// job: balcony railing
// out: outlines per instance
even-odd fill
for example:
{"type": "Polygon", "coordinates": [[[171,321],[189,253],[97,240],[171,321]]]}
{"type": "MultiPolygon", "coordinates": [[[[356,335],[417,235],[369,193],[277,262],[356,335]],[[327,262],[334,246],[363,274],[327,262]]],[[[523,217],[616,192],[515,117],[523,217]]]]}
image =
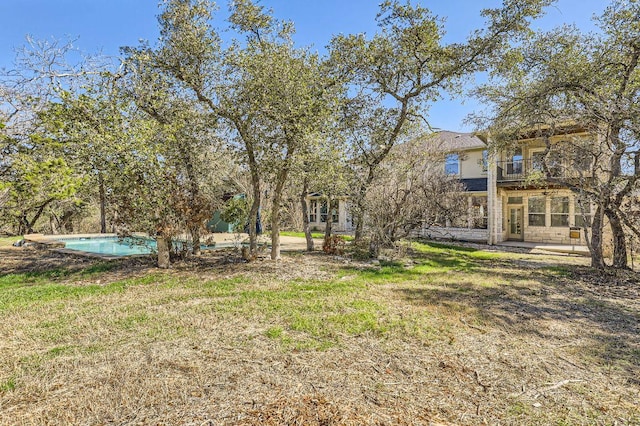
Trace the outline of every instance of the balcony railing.
{"type": "MultiPolygon", "coordinates": [[[[524,160],[504,161],[497,161],[497,182],[514,181],[520,181],[526,179],[534,174],[544,178],[545,176],[542,165],[537,161],[529,159],[524,160]]],[[[565,173],[564,168],[549,166],[549,169],[552,177],[563,177],[565,173]]]]}

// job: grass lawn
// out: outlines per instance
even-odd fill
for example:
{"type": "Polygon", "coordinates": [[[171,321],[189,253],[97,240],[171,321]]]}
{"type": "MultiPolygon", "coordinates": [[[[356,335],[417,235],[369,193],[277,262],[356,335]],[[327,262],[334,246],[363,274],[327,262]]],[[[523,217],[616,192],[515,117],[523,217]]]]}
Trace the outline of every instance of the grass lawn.
{"type": "Polygon", "coordinates": [[[265,260],[240,264],[230,253],[214,253],[162,272],[148,260],[133,259],[107,263],[6,246],[0,248],[0,424],[354,424],[640,424],[640,287],[636,274],[595,275],[584,258],[494,252],[435,244],[414,244],[407,258],[378,265],[334,259],[320,254],[288,254],[278,263],[265,260]]]}
{"type": "Polygon", "coordinates": [[[0,248],[4,247],[8,247],[12,245],[13,243],[22,239],[22,236],[12,236],[10,237],[0,237],[0,248]]]}

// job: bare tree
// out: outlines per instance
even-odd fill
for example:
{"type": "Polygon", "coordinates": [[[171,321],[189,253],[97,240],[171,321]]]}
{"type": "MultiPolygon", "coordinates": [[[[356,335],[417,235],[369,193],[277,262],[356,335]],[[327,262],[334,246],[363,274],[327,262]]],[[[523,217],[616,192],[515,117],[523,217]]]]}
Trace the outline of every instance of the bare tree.
{"type": "Polygon", "coordinates": [[[380,248],[393,246],[397,241],[412,236],[422,228],[445,222],[454,222],[468,213],[467,197],[459,180],[452,176],[444,173],[441,154],[425,152],[423,144],[415,141],[396,146],[382,165],[378,177],[367,193],[365,216],[367,225],[366,232],[370,237],[370,253],[376,257],[380,248]]]}

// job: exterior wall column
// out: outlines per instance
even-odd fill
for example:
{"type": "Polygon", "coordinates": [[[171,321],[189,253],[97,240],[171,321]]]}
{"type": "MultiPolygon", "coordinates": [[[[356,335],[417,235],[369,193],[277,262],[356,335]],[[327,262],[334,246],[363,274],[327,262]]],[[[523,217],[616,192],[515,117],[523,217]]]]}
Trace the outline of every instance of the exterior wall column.
{"type": "MultiPolygon", "coordinates": [[[[502,215],[498,214],[502,207],[497,195],[497,169],[496,154],[492,153],[490,148],[489,152],[487,168],[487,212],[488,218],[487,222],[488,230],[488,244],[493,245],[501,241],[497,235],[501,231],[501,227],[498,221],[502,215]]],[[[488,146],[492,145],[490,139],[488,141],[488,146]]]]}

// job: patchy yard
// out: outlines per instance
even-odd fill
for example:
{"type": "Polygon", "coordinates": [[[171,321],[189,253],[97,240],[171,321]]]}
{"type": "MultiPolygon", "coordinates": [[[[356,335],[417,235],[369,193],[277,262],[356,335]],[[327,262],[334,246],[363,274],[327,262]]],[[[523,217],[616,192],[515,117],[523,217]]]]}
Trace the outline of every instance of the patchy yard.
{"type": "Polygon", "coordinates": [[[0,424],[8,424],[451,424],[640,424],[640,285],[637,275],[596,276],[581,258],[487,252],[466,248],[416,244],[409,260],[379,266],[330,258],[322,255],[286,255],[282,262],[233,263],[233,257],[214,255],[161,272],[145,260],[106,263],[0,246],[0,424]]]}

